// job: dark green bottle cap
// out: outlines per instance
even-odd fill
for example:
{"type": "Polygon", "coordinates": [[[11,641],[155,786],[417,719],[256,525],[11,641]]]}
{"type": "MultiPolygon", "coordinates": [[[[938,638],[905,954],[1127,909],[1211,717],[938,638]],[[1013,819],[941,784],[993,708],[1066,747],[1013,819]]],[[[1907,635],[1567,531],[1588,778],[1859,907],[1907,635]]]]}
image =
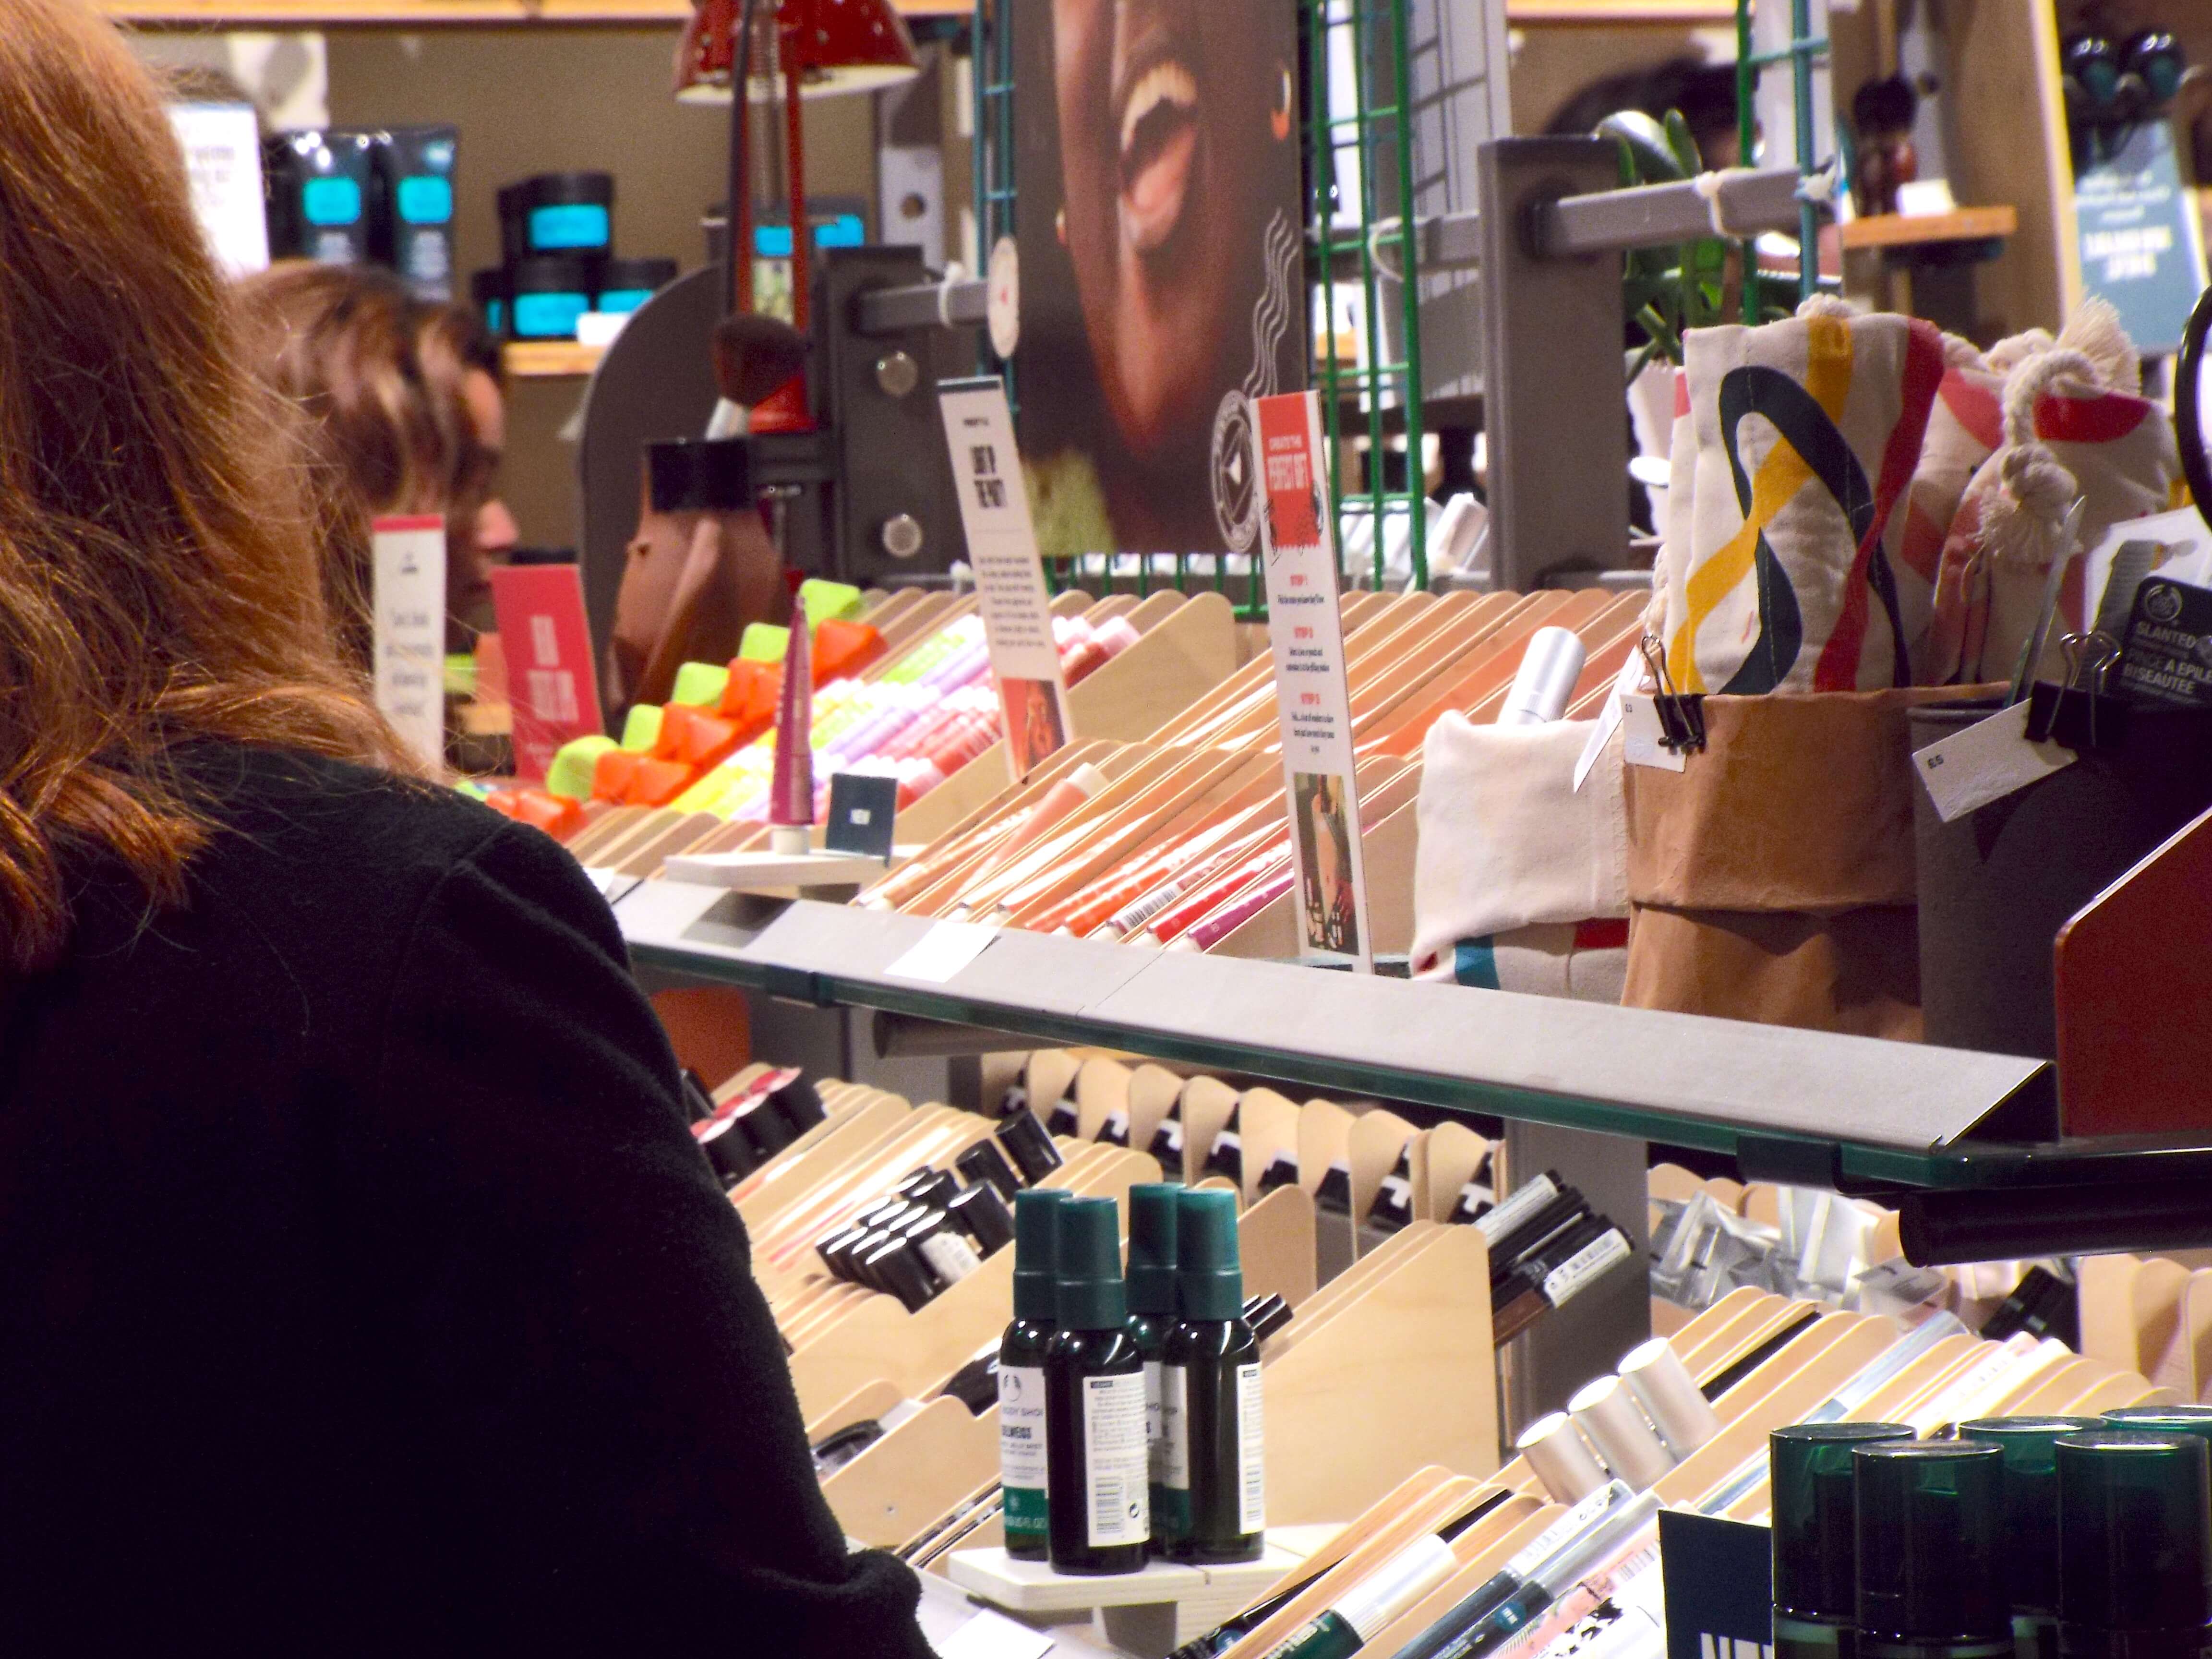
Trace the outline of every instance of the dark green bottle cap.
{"type": "Polygon", "coordinates": [[[2011,1614],[2003,1546],[2002,1450],[1987,1441],[1893,1442],[1859,1445],[1853,1452],[1857,1564],[1856,1625],[1861,1638],[1914,1642],[2002,1640],[2011,1634],[2011,1614]]]}
{"type": "Polygon", "coordinates": [[[1056,1213],[1057,1322],[1063,1330],[1096,1331],[1120,1329],[1127,1321],[1127,1308],[1122,1274],[1118,1206],[1111,1197],[1071,1196],[1061,1202],[1056,1213]]]}
{"type": "Polygon", "coordinates": [[[2212,1494],[2208,1493],[2206,1443],[2192,1435],[2094,1431],[2061,1437],[2056,1444],[2061,1546],[2059,1613],[2062,1623],[2103,1630],[2201,1630],[2212,1618],[2212,1494]]]}
{"type": "Polygon", "coordinates": [[[1179,1185],[1157,1182],[1135,1184],[1129,1188],[1130,1225],[1126,1292],[1131,1313],[1173,1318],[1176,1313],[1177,1200],[1182,1190],[1179,1185]]]}
{"type": "Polygon", "coordinates": [[[1063,1188],[1031,1188],[1022,1189],[1015,1197],[1015,1260],[1012,1296],[1015,1319],[1054,1322],[1057,1316],[1055,1212],[1070,1196],[1063,1188]]]}
{"type": "Polygon", "coordinates": [[[2101,1413],[2101,1426],[2115,1431],[2145,1432],[2162,1436],[2186,1434],[2207,1442],[2209,1455],[2212,1455],[2212,1407],[2185,1404],[2121,1407],[2101,1413]]]}
{"type": "Polygon", "coordinates": [[[1237,1234],[1237,1194],[1217,1189],[1183,1190],[1178,1193],[1177,1246],[1178,1253],[1178,1291],[1182,1318],[1195,1321],[1235,1320],[1242,1316],[1243,1284],[1237,1234]]]}
{"type": "Polygon", "coordinates": [[[1796,1618],[1848,1622],[1853,1618],[1856,1590],[1852,1449],[1863,1443],[1912,1438],[1908,1425],[1880,1422],[1838,1422],[1797,1425],[1774,1430],[1770,1436],[1770,1483],[1772,1523],[1772,1598],[1776,1610],[1796,1618]]]}
{"type": "Polygon", "coordinates": [[[2002,1485],[2007,1545],[2008,1592],[2014,1612],[2055,1617],[2057,1613],[2059,1545],[2055,1443],[2061,1437],[2096,1429],[2096,1422],[2084,1418],[2026,1416],[1977,1419],[1959,1425],[1960,1437],[1996,1443],[2002,1455],[2002,1485]]]}

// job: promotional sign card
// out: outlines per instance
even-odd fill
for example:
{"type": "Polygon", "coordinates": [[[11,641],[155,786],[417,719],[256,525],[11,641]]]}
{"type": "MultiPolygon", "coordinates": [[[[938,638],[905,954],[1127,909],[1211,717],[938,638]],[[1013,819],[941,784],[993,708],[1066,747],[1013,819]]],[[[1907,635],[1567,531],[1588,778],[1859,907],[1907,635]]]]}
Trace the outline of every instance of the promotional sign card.
{"type": "Polygon", "coordinates": [[[2136,592],[2118,673],[2118,690],[2134,699],[2157,705],[2200,708],[2212,703],[2212,590],[2172,580],[2154,578],[2144,580],[2136,592]]]}
{"type": "Polygon", "coordinates": [[[502,566],[491,572],[495,615],[507,667],[517,777],[526,784],[542,783],[555,752],[570,739],[602,732],[601,713],[579,569],[574,564],[502,566]]]}
{"type": "Polygon", "coordinates": [[[1350,707],[1339,605],[1337,560],[1322,459],[1326,453],[1317,398],[1308,392],[1261,398],[1255,402],[1253,466],[1265,493],[1261,529],[1283,761],[1291,807],[1297,883],[1293,893],[1304,953],[1372,970],[1350,707]]]}
{"type": "Polygon", "coordinates": [[[939,401],[960,499],[969,561],[976,578],[990,662],[1002,707],[1006,746],[1015,783],[1022,781],[1036,766],[1068,742],[1073,732],[1042,568],[1004,386],[995,377],[940,382],[939,401]]]}
{"type": "MultiPolygon", "coordinates": [[[[1249,469],[1250,400],[1304,388],[1311,328],[1304,272],[1305,203],[1300,102],[1307,82],[1297,8],[1270,0],[1117,6],[1064,0],[1007,0],[995,15],[1009,20],[1014,85],[1041,88],[1014,124],[1012,173],[1022,189],[1011,258],[994,255],[993,344],[1018,373],[1021,441],[1041,507],[1042,547],[1049,556],[1168,550],[1250,556],[1257,544],[1259,499],[1249,469]]],[[[1356,28],[1330,30],[1330,52],[1348,53],[1356,28]]],[[[1463,30],[1452,30],[1449,53],[1462,53],[1463,30]]],[[[1455,55],[1454,77],[1466,74],[1468,59],[1455,55]]]]}
{"type": "Polygon", "coordinates": [[[839,772],[831,777],[830,809],[824,843],[829,851],[876,858],[890,863],[894,844],[898,785],[896,777],[854,772],[839,772]]]}
{"type": "Polygon", "coordinates": [[[379,517],[373,521],[372,601],[374,696],[379,708],[412,753],[434,771],[442,767],[444,756],[443,656],[446,600],[446,547],[444,520],[439,515],[379,517]]]}

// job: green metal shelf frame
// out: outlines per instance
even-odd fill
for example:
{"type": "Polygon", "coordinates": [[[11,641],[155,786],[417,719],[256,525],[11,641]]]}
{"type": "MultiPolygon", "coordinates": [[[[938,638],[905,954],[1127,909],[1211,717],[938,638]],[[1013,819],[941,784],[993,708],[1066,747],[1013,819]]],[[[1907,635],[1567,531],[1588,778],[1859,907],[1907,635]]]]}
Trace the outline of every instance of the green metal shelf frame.
{"type": "Polygon", "coordinates": [[[2212,1243],[2212,1146],[2198,1136],[2056,1139],[2055,1073],[2045,1063],[1679,1015],[1323,974],[1308,968],[1152,952],[1008,931],[993,946],[1011,954],[992,972],[964,969],[945,986],[889,976],[884,966],[932,927],[921,919],[823,905],[799,906],[800,945],[764,937],[779,908],[729,926],[698,907],[713,894],[648,882],[616,904],[638,964],[820,1007],[873,1010],[988,1033],[980,1046],[1085,1045],[1309,1086],[1731,1155],[1754,1177],[1881,1197],[1905,1210],[1907,1239],[1991,1238],[1996,1247],[1949,1260],[2212,1243]],[[1433,1026],[1424,1040],[1400,1029],[1417,1009],[1476,1044],[1440,1064],[1433,1026]],[[1271,1010],[1276,1030],[1259,1041],[1260,1018],[1230,1030],[1205,1024],[1219,1007],[1271,1010]],[[1643,1083],[1609,1095],[1571,1082],[1606,1074],[1607,1032],[1624,1076],[1643,1083]],[[1751,1098],[1757,1079],[1794,1073],[1806,1080],[1794,1102],[1751,1098]],[[1845,1097],[1862,1103],[1856,1133],[1807,1116],[1840,1112],[1845,1097]],[[1484,1029],[1505,1049],[1543,1040],[1542,1064],[1480,1046],[1484,1029]],[[1949,1123],[1948,1139],[1917,1139],[1922,1121],[1949,1123]],[[1386,1006],[1405,1016],[1387,1027],[1358,1023],[1386,1006]],[[1346,1052],[1364,1047],[1394,1058],[1352,1060],[1346,1052]],[[2147,1213],[2152,1231],[2128,1232],[2147,1213]]]}

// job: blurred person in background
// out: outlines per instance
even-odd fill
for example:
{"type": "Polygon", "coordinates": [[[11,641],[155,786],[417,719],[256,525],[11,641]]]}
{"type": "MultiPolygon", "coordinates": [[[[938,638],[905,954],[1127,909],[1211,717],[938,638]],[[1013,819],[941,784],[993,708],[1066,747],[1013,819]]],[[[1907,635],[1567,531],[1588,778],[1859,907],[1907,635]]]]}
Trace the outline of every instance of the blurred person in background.
{"type": "Polygon", "coordinates": [[[506,429],[498,345],[468,310],[416,301],[395,276],[376,268],[284,262],[240,283],[251,361],[264,378],[306,412],[312,489],[325,544],[325,593],[345,655],[366,670],[370,661],[370,522],[380,514],[441,514],[447,527],[447,649],[465,652],[490,623],[489,572],[518,542],[515,520],[495,491],[506,429]]]}

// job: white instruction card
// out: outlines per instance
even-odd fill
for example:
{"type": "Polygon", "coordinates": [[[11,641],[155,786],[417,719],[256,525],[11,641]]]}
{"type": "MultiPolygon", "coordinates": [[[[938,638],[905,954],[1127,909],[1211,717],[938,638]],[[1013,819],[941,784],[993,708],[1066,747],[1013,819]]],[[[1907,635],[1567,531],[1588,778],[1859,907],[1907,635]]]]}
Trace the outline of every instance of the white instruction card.
{"type": "Polygon", "coordinates": [[[434,772],[442,767],[444,756],[444,658],[446,599],[446,542],[444,520],[437,515],[380,517],[373,523],[373,642],[376,705],[412,753],[434,772]]]}
{"type": "Polygon", "coordinates": [[[1254,466],[1265,490],[1261,531],[1272,654],[1297,881],[1292,891],[1303,956],[1373,970],[1352,726],[1339,599],[1339,566],[1333,532],[1318,398],[1310,391],[1255,399],[1254,466]]]}
{"type": "Polygon", "coordinates": [[[1073,732],[1058,650],[1053,635],[1050,602],[1004,386],[996,377],[939,382],[939,401],[959,499],[969,564],[975,572],[991,667],[1000,696],[1006,752],[1016,783],[1069,740],[1073,732]]]}

